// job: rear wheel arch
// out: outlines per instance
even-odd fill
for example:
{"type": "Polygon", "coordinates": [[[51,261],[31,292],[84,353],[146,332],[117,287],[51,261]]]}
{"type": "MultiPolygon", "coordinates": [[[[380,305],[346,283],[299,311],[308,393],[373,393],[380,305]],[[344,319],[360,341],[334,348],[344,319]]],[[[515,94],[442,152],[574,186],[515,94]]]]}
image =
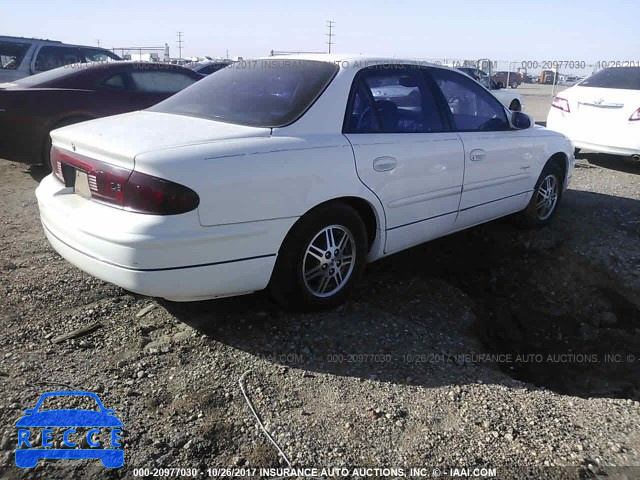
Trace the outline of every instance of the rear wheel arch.
{"type": "Polygon", "coordinates": [[[378,236],[378,231],[381,225],[378,213],[373,205],[367,200],[361,197],[345,196],[347,197],[340,197],[328,200],[318,204],[306,211],[290,228],[287,237],[299,225],[303,218],[308,216],[318,210],[334,204],[341,204],[346,205],[354,209],[364,223],[367,236],[367,247],[369,252],[378,236]]]}
{"type": "Polygon", "coordinates": [[[361,203],[357,197],[343,197],[318,204],[306,212],[292,225],[279,248],[272,274],[267,288],[274,299],[285,308],[308,310],[320,309],[338,305],[347,297],[364,270],[367,254],[371,247],[367,237],[373,235],[367,231],[373,229],[374,240],[376,226],[373,222],[375,215],[365,203],[361,203]],[[338,232],[334,243],[334,233],[327,234],[325,243],[321,240],[325,231],[338,232]],[[329,287],[335,290],[327,291],[329,287]]]}

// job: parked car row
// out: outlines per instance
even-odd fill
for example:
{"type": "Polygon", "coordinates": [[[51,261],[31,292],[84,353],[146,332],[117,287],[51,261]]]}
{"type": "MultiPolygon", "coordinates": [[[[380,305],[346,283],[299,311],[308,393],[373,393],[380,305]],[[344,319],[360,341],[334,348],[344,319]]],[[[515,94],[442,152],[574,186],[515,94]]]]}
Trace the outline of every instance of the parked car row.
{"type": "Polygon", "coordinates": [[[516,214],[521,225],[540,227],[551,221],[572,175],[575,147],[625,154],[640,152],[636,127],[640,125],[639,69],[606,69],[555,97],[546,129],[537,125],[512,102],[521,97],[480,73],[415,63],[409,60],[303,55],[259,62],[249,69],[222,68],[205,77],[193,70],[172,65],[113,61],[63,67],[0,85],[0,130],[8,132],[1,147],[32,148],[53,167],[36,191],[45,234],[55,249],[70,262],[92,275],[138,293],[182,302],[242,294],[266,288],[283,306],[304,309],[326,308],[342,302],[353,288],[365,264],[426,241],[506,215],[516,214]],[[360,63],[361,69],[344,67],[360,63]]]}
{"type": "Polygon", "coordinates": [[[119,56],[108,50],[96,47],[67,44],[57,41],[5,36],[0,36],[0,82],[6,82],[16,80],[24,77],[70,64],[92,62],[101,62],[115,60],[121,60],[119,56]]]}

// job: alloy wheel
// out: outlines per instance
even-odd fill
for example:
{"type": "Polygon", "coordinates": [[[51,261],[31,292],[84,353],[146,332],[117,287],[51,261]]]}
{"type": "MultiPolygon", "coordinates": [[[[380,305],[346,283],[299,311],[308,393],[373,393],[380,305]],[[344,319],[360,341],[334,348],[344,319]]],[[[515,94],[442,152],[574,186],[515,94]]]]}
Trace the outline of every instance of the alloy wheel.
{"type": "Polygon", "coordinates": [[[552,214],[557,204],[558,198],[558,180],[556,176],[552,174],[548,174],[542,181],[537,191],[536,204],[536,213],[539,220],[543,221],[549,218],[552,214]]]}
{"type": "Polygon", "coordinates": [[[339,225],[331,225],[324,228],[314,236],[305,251],[302,267],[302,274],[305,286],[311,294],[318,297],[325,298],[336,294],[347,284],[354,270],[356,254],[354,237],[348,229],[339,225]]]}

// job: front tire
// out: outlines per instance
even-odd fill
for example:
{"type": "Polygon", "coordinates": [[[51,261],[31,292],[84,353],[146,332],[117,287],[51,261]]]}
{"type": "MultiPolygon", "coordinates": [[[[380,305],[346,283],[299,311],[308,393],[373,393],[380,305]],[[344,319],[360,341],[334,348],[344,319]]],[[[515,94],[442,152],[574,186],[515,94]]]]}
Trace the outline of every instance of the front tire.
{"type": "Polygon", "coordinates": [[[287,309],[309,311],[334,307],[344,301],[361,275],[364,268],[367,251],[367,240],[365,227],[362,220],[356,211],[346,204],[334,203],[319,207],[303,216],[294,226],[285,239],[280,249],[269,287],[270,292],[276,301],[287,309]]]}
{"type": "Polygon", "coordinates": [[[521,225],[526,228],[540,228],[547,225],[552,219],[555,214],[562,195],[563,181],[562,173],[559,167],[553,163],[548,163],[543,170],[537,182],[531,199],[526,209],[518,214],[519,220],[521,225]]]}

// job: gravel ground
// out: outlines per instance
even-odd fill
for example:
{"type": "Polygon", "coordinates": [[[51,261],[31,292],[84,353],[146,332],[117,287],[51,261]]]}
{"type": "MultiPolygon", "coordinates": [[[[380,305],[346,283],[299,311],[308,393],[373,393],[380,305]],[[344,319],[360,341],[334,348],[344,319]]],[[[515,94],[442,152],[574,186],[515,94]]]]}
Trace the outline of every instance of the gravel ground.
{"type": "Polygon", "coordinates": [[[451,468],[496,467],[497,478],[525,477],[525,468],[543,468],[531,478],[640,478],[640,166],[623,159],[602,155],[582,155],[554,223],[542,231],[522,232],[505,219],[426,244],[371,265],[349,303],[332,311],[305,315],[283,312],[263,294],[191,304],[177,304],[136,296],[90,277],[66,263],[49,246],[41,230],[34,193],[42,169],[0,160],[0,359],[0,475],[4,478],[132,478],[135,468],[194,468],[233,467],[282,467],[288,465],[259,428],[238,385],[244,372],[243,386],[267,428],[294,467],[405,467],[437,468],[452,477],[451,468]],[[95,392],[123,423],[125,467],[107,471],[97,460],[43,461],[34,470],[13,467],[17,436],[15,423],[44,391],[75,389],[95,392]],[[97,322],[96,328],[86,336],[54,343],[57,336],[97,322]]]}

